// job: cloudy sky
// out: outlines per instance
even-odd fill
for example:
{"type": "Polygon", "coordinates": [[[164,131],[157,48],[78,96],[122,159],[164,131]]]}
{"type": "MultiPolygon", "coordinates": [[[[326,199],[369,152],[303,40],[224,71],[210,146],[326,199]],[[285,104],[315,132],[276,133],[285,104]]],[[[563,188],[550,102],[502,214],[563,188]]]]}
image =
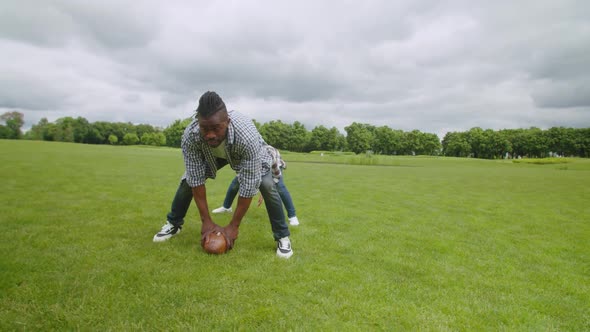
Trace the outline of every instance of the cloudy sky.
{"type": "Polygon", "coordinates": [[[448,131],[464,131],[476,126],[491,129],[539,127],[545,129],[555,126],[590,127],[590,1],[545,0],[495,1],[376,0],[356,1],[186,1],[166,0],[156,1],[2,0],[0,6],[0,112],[17,110],[25,115],[25,130],[45,116],[51,122],[63,116],[83,117],[91,122],[98,121],[144,123],[162,127],[191,115],[201,94],[208,90],[218,91],[228,107],[247,114],[262,123],[277,119],[287,123],[302,122],[309,131],[318,125],[341,129],[355,121],[409,131],[415,129],[444,136],[448,131]]]}

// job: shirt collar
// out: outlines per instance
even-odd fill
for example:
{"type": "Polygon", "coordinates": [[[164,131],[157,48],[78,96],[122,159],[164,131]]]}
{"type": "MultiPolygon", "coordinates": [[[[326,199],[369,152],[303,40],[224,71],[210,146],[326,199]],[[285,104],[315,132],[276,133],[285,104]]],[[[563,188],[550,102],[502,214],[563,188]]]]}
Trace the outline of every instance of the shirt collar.
{"type": "Polygon", "coordinates": [[[235,130],[232,118],[233,111],[229,111],[228,114],[228,116],[230,120],[228,127],[226,139],[226,144],[230,145],[234,144],[235,134],[235,130]]]}

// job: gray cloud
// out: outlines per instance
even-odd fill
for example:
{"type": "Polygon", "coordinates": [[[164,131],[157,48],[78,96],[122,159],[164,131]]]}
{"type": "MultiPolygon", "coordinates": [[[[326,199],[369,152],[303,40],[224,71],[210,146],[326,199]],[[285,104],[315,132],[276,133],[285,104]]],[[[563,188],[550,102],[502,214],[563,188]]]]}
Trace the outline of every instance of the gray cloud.
{"type": "Polygon", "coordinates": [[[138,3],[128,2],[122,9],[119,1],[84,2],[69,0],[48,0],[42,2],[27,0],[2,3],[0,10],[0,37],[47,47],[63,47],[72,42],[109,48],[128,48],[144,46],[154,37],[158,27],[157,12],[146,10],[151,2],[138,3]]]}
{"type": "Polygon", "coordinates": [[[92,121],[127,121],[165,126],[191,114],[201,93],[207,90],[217,90],[231,107],[243,111],[262,122],[278,119],[289,122],[300,121],[310,129],[319,124],[341,129],[355,121],[407,130],[418,129],[443,135],[448,130],[466,130],[475,126],[494,129],[537,126],[590,126],[590,80],[586,72],[590,65],[590,4],[583,1],[522,1],[514,4],[465,1],[436,2],[432,1],[336,1],[277,3],[250,1],[228,3],[199,1],[100,2],[92,3],[54,0],[41,3],[25,1],[0,4],[0,46],[4,51],[0,69],[0,110],[22,109],[29,125],[44,115],[54,121],[57,115],[83,116],[92,121]]]}
{"type": "Polygon", "coordinates": [[[532,95],[535,105],[542,108],[586,108],[586,111],[590,111],[588,108],[590,105],[590,78],[585,80],[557,81],[543,81],[538,83],[535,88],[532,95]]]}

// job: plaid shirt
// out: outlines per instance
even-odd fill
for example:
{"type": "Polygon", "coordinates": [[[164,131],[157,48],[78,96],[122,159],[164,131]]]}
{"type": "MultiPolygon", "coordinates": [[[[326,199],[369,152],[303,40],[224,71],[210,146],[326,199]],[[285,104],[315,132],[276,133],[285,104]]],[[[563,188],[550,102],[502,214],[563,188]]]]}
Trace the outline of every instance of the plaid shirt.
{"type": "MultiPolygon", "coordinates": [[[[238,180],[240,185],[239,195],[243,197],[252,197],[256,195],[263,175],[270,171],[273,159],[267,148],[266,144],[251,120],[242,114],[235,111],[228,112],[230,120],[227,132],[225,151],[227,155],[229,164],[233,170],[237,172],[238,180]]],[[[196,118],[186,127],[181,143],[185,164],[185,176],[187,183],[190,187],[196,187],[205,184],[207,178],[215,179],[218,165],[210,147],[200,136],[198,121],[196,118]]]]}
{"type": "Polygon", "coordinates": [[[282,170],[287,168],[286,167],[286,162],[284,162],[281,158],[280,152],[275,148],[269,145],[267,145],[267,149],[272,158],[271,170],[273,174],[273,182],[278,183],[280,178],[282,175],[282,170]]]}

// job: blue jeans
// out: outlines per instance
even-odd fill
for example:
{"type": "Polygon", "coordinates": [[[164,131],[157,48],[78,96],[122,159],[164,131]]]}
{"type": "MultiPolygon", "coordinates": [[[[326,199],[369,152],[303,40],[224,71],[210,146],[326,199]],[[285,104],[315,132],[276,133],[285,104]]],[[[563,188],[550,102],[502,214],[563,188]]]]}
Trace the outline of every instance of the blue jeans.
{"type": "MultiPolygon", "coordinates": [[[[291,235],[286,222],[281,199],[276,185],[273,180],[272,173],[270,172],[262,176],[262,181],[259,189],[265,201],[265,205],[269,218],[274,239],[276,240],[291,235]]],[[[171,210],[167,215],[167,220],[172,224],[176,226],[182,226],[190,204],[193,199],[192,190],[184,178],[180,183],[171,205],[171,210]]]]}
{"type": "MultiPolygon", "coordinates": [[[[187,184],[185,179],[183,178],[180,183],[178,187],[175,195],[172,202],[170,211],[167,215],[167,221],[176,226],[182,226],[184,223],[184,219],[190,206],[191,201],[193,200],[193,196],[191,187],[187,184]]],[[[227,165],[227,161],[228,160],[217,158],[216,162],[218,170],[227,165]]]]}
{"type": "MultiPolygon", "coordinates": [[[[284,183],[283,178],[284,174],[279,180],[277,184],[277,189],[281,199],[282,203],[287,211],[288,218],[296,217],[296,213],[292,198],[289,192],[284,183]]],[[[235,198],[238,193],[239,189],[239,183],[237,177],[235,177],[230,184],[227,190],[223,205],[224,208],[229,209],[232,205],[235,198]]]]}

